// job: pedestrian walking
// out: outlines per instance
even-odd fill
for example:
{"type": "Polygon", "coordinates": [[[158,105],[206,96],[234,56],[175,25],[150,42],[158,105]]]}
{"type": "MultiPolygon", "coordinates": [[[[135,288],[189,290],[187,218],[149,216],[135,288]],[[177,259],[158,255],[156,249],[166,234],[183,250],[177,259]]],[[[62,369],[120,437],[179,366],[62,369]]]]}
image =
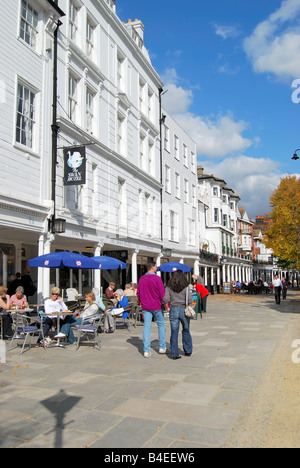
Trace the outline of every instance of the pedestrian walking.
{"type": "Polygon", "coordinates": [[[276,304],[280,304],[281,297],[282,283],[280,279],[279,280],[278,275],[275,275],[274,278],[273,283],[275,294],[275,300],[276,304]]]}
{"type": "Polygon", "coordinates": [[[174,360],[182,358],[179,354],[178,341],[179,327],[180,329],[180,322],[182,326],[182,342],[184,351],[186,356],[191,356],[193,348],[192,343],[192,338],[190,332],[190,318],[185,316],[185,309],[187,305],[192,305],[193,300],[189,284],[182,270],[177,270],[172,275],[167,285],[164,298],[164,302],[165,306],[169,312],[169,316],[171,331],[171,336],[170,340],[171,348],[171,356],[174,360]]]}
{"type": "Polygon", "coordinates": [[[287,293],[288,283],[287,279],[283,277],[282,280],[282,299],[285,300],[287,296],[287,293]]]}
{"type": "Polygon", "coordinates": [[[201,304],[202,312],[206,313],[207,299],[209,295],[209,292],[207,288],[201,284],[195,283],[197,284],[193,284],[193,285],[196,289],[197,292],[199,292],[201,299],[201,304]]]}
{"type": "Polygon", "coordinates": [[[140,278],[137,289],[137,295],[138,299],[141,304],[142,310],[144,317],[143,342],[144,344],[144,357],[147,358],[151,356],[150,347],[151,329],[152,319],[154,317],[158,327],[159,345],[159,354],[166,354],[165,329],[165,323],[162,308],[162,304],[165,293],[165,289],[162,281],[160,277],[156,275],[157,267],[155,262],[148,262],[146,266],[147,273],[140,278]]]}

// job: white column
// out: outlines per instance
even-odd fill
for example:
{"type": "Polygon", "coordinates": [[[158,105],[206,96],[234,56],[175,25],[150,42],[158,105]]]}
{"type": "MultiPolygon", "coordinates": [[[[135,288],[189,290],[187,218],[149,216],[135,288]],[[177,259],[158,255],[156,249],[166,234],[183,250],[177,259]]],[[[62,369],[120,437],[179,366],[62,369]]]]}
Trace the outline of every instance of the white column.
{"type": "MultiPolygon", "coordinates": [[[[101,296],[101,270],[94,270],[94,287],[99,289],[101,296]]],[[[101,254],[101,250],[104,244],[100,243],[95,247],[94,253],[94,257],[102,255],[101,254]]]]}
{"type": "Polygon", "coordinates": [[[193,273],[194,274],[198,276],[199,276],[200,272],[199,264],[199,260],[195,260],[194,264],[193,273]]]}
{"type": "Polygon", "coordinates": [[[218,267],[217,270],[217,285],[220,286],[221,284],[221,267],[218,267]]]}
{"type": "MultiPolygon", "coordinates": [[[[43,268],[43,299],[49,298],[50,296],[50,268],[43,268]]],[[[51,245],[55,238],[54,234],[49,234],[48,232],[47,238],[44,245],[44,254],[47,254],[51,252],[51,245]]]]}
{"type": "MultiPolygon", "coordinates": [[[[139,250],[135,250],[132,255],[132,283],[136,283],[138,282],[137,267],[137,255],[139,252],[139,250]]],[[[157,261],[157,266],[160,266],[160,256],[158,256],[157,261]]]]}
{"type": "MultiPolygon", "coordinates": [[[[43,299],[43,289],[44,291],[43,278],[44,280],[43,268],[38,268],[37,275],[37,302],[38,304],[42,303],[43,299]]],[[[44,255],[44,246],[45,238],[43,234],[41,234],[39,238],[38,245],[38,256],[44,255]]]]}
{"type": "Polygon", "coordinates": [[[224,263],[222,267],[223,273],[222,271],[223,277],[223,283],[227,282],[226,281],[226,266],[224,263]]]}
{"type": "Polygon", "coordinates": [[[230,269],[230,265],[227,265],[227,272],[228,282],[232,281],[231,280],[230,269]]]}
{"type": "Polygon", "coordinates": [[[204,278],[205,286],[208,286],[208,270],[206,266],[205,269],[204,278]]]}

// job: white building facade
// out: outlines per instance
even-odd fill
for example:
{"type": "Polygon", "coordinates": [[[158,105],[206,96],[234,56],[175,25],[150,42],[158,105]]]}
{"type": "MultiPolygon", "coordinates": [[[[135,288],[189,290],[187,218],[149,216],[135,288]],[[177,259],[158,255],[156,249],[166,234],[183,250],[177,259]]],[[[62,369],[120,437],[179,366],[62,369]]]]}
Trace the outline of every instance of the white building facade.
{"type": "Polygon", "coordinates": [[[233,190],[226,185],[226,181],[215,176],[206,174],[201,166],[198,167],[199,222],[200,234],[199,240],[200,250],[201,275],[204,277],[205,284],[213,291],[219,292],[224,283],[237,281],[248,282],[252,280],[252,259],[239,253],[239,247],[238,220],[240,215],[238,208],[239,196],[235,194],[233,190]]]}
{"type": "MultiPolygon", "coordinates": [[[[162,217],[164,251],[169,250],[168,256],[168,260],[183,263],[193,268],[195,274],[199,274],[199,223],[197,217],[198,207],[197,184],[197,167],[196,144],[182,129],[168,113],[162,108],[161,122],[162,126],[162,179],[163,193],[162,198],[163,202],[162,217]]],[[[161,262],[168,261],[166,257],[161,262]]]]}
{"type": "Polygon", "coordinates": [[[83,292],[91,287],[113,279],[120,285],[130,281],[137,282],[148,260],[165,261],[164,249],[172,249],[175,258],[197,267],[198,232],[196,210],[196,145],[167,117],[170,129],[181,144],[180,155],[176,169],[180,177],[180,198],[178,185],[169,193],[164,187],[167,177],[165,169],[168,164],[174,168],[175,137],[170,152],[161,147],[161,116],[160,99],[163,83],[151,64],[143,39],[144,24],[137,20],[123,24],[117,16],[114,0],[58,0],[15,0],[8,9],[1,3],[0,10],[7,21],[2,22],[0,32],[7,46],[0,51],[1,70],[0,91],[1,119],[0,138],[1,142],[2,182],[0,190],[0,206],[1,212],[0,233],[1,283],[7,284],[17,271],[22,271],[30,258],[57,250],[69,250],[91,255],[109,254],[127,261],[127,271],[121,276],[116,272],[101,272],[39,269],[31,272],[38,285],[38,299],[46,298],[52,285],[64,286],[65,282],[83,292]],[[86,146],[86,184],[64,186],[64,152],[75,146],[86,146]],[[53,108],[55,32],[57,30],[57,99],[56,106],[58,131],[55,171],[55,203],[53,203],[53,144],[52,140],[53,108]],[[66,232],[61,234],[49,233],[49,221],[53,216],[66,219],[66,232]],[[179,201],[179,212],[186,214],[182,220],[170,214],[179,201]],[[175,229],[183,219],[187,223],[181,233],[175,229]],[[166,164],[161,160],[162,156],[168,158],[166,164]],[[171,215],[174,223],[170,230],[171,215]]]}

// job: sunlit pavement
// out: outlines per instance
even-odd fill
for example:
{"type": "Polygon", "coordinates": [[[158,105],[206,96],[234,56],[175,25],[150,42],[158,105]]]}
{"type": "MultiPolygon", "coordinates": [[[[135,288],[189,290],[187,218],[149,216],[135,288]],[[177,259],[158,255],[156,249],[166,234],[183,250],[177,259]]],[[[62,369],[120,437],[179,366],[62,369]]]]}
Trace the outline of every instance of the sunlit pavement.
{"type": "MultiPolygon", "coordinates": [[[[141,323],[129,333],[127,329],[119,329],[113,334],[107,335],[101,334],[101,351],[84,345],[76,352],[76,345],[59,348],[44,349],[33,347],[20,357],[20,347],[8,352],[6,362],[0,366],[1,407],[0,447],[71,448],[184,448],[221,447],[229,436],[250,396],[266,368],[286,329],[298,318],[299,304],[296,299],[296,291],[290,290],[287,299],[278,307],[272,295],[247,296],[210,296],[208,300],[208,312],[191,323],[194,350],[192,356],[186,357],[182,351],[182,359],[173,360],[167,355],[158,354],[157,325],[152,323],[151,346],[152,356],[146,360],[143,356],[142,337],[143,327],[141,323]]],[[[169,324],[166,319],[167,339],[169,343],[169,324]]]]}

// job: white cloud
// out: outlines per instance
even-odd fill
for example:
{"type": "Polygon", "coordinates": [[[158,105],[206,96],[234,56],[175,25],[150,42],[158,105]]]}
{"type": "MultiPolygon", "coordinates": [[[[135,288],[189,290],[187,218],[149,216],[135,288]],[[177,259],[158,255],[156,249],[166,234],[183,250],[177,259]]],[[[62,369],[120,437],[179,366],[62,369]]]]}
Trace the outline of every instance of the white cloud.
{"type": "Polygon", "coordinates": [[[247,123],[243,121],[235,121],[229,112],[227,115],[210,118],[197,115],[189,111],[189,109],[193,101],[193,92],[189,89],[185,89],[179,85],[180,79],[177,74],[176,70],[173,68],[165,71],[163,78],[165,85],[165,89],[169,91],[163,95],[163,106],[178,123],[197,144],[197,148],[198,156],[205,155],[211,158],[223,157],[238,151],[242,151],[251,146],[253,142],[242,135],[247,127],[247,123]]]}
{"type": "Polygon", "coordinates": [[[245,51],[252,62],[254,70],[259,73],[265,73],[270,72],[281,78],[291,77],[296,78],[300,77],[300,37],[299,26],[300,0],[286,0],[282,2],[281,7],[272,14],[264,21],[257,26],[251,36],[245,39],[244,44],[245,51]]]}
{"type": "Polygon", "coordinates": [[[234,38],[238,37],[240,34],[240,33],[236,26],[220,25],[214,24],[216,36],[217,35],[218,35],[222,37],[223,39],[234,38]]]}
{"type": "Polygon", "coordinates": [[[213,174],[218,177],[224,179],[229,187],[233,189],[236,194],[241,198],[240,205],[244,206],[249,216],[253,218],[258,214],[267,214],[270,210],[269,199],[271,194],[279,184],[281,175],[279,169],[279,163],[268,158],[254,158],[246,156],[240,156],[232,158],[228,158],[219,163],[213,163],[210,161],[199,162],[204,168],[204,173],[209,174],[213,174]]]}

